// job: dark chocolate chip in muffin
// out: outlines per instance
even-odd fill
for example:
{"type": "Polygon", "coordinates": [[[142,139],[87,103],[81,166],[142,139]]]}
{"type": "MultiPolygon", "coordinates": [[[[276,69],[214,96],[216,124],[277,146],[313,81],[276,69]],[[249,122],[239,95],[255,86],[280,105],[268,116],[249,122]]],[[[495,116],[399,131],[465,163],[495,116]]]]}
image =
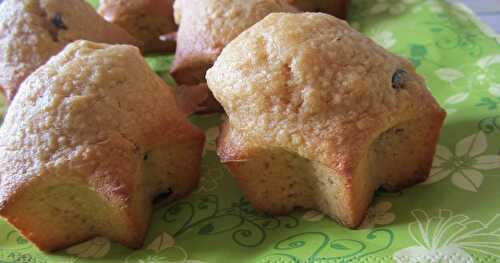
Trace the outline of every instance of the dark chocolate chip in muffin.
{"type": "Polygon", "coordinates": [[[401,69],[397,69],[393,75],[392,78],[392,87],[395,89],[400,89],[404,88],[406,82],[408,77],[408,73],[405,70],[401,69]]]}
{"type": "Polygon", "coordinates": [[[62,21],[62,16],[60,12],[56,12],[52,18],[51,19],[51,23],[58,29],[62,30],[66,30],[68,29],[63,20],[62,21]]]}
{"type": "Polygon", "coordinates": [[[58,35],[60,30],[68,30],[68,28],[64,22],[62,18],[62,14],[59,12],[55,12],[53,16],[50,19],[50,24],[48,30],[51,36],[53,41],[57,42],[59,41],[59,37],[58,35]]]}

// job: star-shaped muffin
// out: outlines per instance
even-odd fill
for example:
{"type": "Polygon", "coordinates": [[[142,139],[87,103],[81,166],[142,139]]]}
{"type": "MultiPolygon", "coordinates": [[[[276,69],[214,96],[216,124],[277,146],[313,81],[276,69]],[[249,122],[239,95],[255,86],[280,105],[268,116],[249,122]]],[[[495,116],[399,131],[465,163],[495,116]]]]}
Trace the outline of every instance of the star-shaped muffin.
{"type": "Polygon", "coordinates": [[[28,77],[22,84],[17,95],[11,104],[0,131],[0,215],[43,251],[60,249],[96,236],[103,236],[132,248],[141,247],[151,216],[153,199],[164,192],[171,200],[187,195],[196,187],[200,174],[200,165],[205,134],[188,122],[184,114],[178,109],[173,94],[160,78],[149,69],[137,48],[126,45],[109,45],[83,41],[78,41],[71,44],[28,77]]]}
{"type": "Polygon", "coordinates": [[[139,46],[142,44],[124,30],[117,26],[107,22],[84,0],[5,0],[0,5],[1,10],[0,15],[0,88],[9,101],[13,99],[22,81],[51,57],[61,51],[67,44],[80,39],[113,44],[130,44],[139,46]]]}
{"type": "Polygon", "coordinates": [[[245,195],[256,209],[272,214],[285,214],[298,207],[317,209],[349,227],[358,227],[362,220],[377,188],[393,191],[424,181],[429,173],[445,114],[426,87],[424,79],[417,74],[413,66],[404,59],[392,54],[354,30],[345,22],[327,14],[315,13],[276,13],[270,15],[240,35],[225,48],[207,75],[208,86],[225,110],[228,116],[218,140],[218,153],[222,161],[236,179],[245,195]]]}

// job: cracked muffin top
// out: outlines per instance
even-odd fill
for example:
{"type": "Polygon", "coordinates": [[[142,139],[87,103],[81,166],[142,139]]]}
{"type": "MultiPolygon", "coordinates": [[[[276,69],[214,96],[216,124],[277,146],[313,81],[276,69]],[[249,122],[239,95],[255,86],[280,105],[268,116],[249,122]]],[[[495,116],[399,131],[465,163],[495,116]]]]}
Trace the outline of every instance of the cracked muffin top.
{"type": "Polygon", "coordinates": [[[25,78],[54,55],[63,49],[67,44],[80,39],[84,39],[99,42],[115,44],[115,43],[140,45],[137,41],[121,28],[107,22],[97,14],[95,10],[89,4],[82,0],[6,0],[1,3],[0,22],[0,86],[8,99],[12,100],[15,95],[20,84],[25,78]]]}
{"type": "Polygon", "coordinates": [[[410,120],[427,112],[442,111],[426,88],[424,80],[416,74],[414,67],[404,59],[390,53],[353,29],[345,22],[329,15],[318,13],[274,13],[241,34],[225,48],[213,66],[207,73],[207,82],[216,99],[221,103],[228,115],[231,128],[244,138],[245,144],[267,148],[282,148],[309,159],[315,159],[327,165],[335,166],[346,162],[337,158],[353,158],[384,131],[399,123],[410,120]]]}

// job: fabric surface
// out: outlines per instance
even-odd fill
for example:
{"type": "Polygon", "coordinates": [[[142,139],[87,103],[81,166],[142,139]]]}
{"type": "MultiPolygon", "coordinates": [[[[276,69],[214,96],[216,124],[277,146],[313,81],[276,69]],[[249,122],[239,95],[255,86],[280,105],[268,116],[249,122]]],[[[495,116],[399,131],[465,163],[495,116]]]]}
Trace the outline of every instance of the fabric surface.
{"type": "MultiPolygon", "coordinates": [[[[206,130],[207,140],[203,163],[203,176],[197,190],[190,197],[155,210],[144,249],[130,250],[100,237],[52,254],[42,254],[5,222],[0,221],[0,262],[76,262],[80,263],[103,262],[250,262],[493,262],[500,262],[500,117],[500,36],[484,25],[468,9],[448,2],[436,0],[352,0],[349,22],[384,47],[409,59],[427,80],[429,88],[448,113],[429,180],[422,184],[397,193],[378,192],[360,231],[343,228],[316,211],[298,211],[285,217],[270,217],[255,212],[239,191],[233,179],[225,172],[216,155],[214,141],[218,132],[219,116],[194,116],[190,120],[206,130]]],[[[147,57],[148,62],[154,70],[168,82],[173,82],[167,72],[172,58],[171,54],[147,57]]]]}
{"type": "Polygon", "coordinates": [[[464,4],[475,12],[484,23],[490,26],[498,33],[500,33],[500,1],[496,0],[454,0],[452,1],[460,2],[464,4]]]}

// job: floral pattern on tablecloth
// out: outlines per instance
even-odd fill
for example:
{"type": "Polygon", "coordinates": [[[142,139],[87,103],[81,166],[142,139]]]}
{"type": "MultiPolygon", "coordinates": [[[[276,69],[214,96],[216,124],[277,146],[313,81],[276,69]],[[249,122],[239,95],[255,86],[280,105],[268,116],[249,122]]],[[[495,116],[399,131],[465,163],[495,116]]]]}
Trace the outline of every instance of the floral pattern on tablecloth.
{"type": "MultiPolygon", "coordinates": [[[[217,158],[214,140],[218,132],[219,116],[192,116],[191,120],[206,131],[208,139],[205,148],[200,186],[191,196],[156,210],[143,248],[133,251],[103,238],[96,238],[52,254],[43,254],[4,221],[0,221],[0,262],[44,263],[49,262],[73,263],[114,262],[138,263],[167,262],[267,262],[271,263],[288,262],[500,262],[500,211],[498,190],[500,186],[500,37],[460,5],[443,0],[352,0],[349,21],[356,28],[382,46],[408,59],[426,79],[430,90],[448,113],[434,161],[431,177],[424,183],[397,193],[378,192],[361,229],[353,230],[341,226],[315,210],[299,211],[285,217],[273,217],[257,213],[242,196],[233,179],[224,169],[217,158]]],[[[173,55],[156,55],[147,57],[148,64],[168,83],[174,83],[167,72],[173,55]]],[[[5,103],[0,103],[0,109],[5,110],[5,103]]],[[[98,0],[91,0],[95,7],[98,0]]]]}

